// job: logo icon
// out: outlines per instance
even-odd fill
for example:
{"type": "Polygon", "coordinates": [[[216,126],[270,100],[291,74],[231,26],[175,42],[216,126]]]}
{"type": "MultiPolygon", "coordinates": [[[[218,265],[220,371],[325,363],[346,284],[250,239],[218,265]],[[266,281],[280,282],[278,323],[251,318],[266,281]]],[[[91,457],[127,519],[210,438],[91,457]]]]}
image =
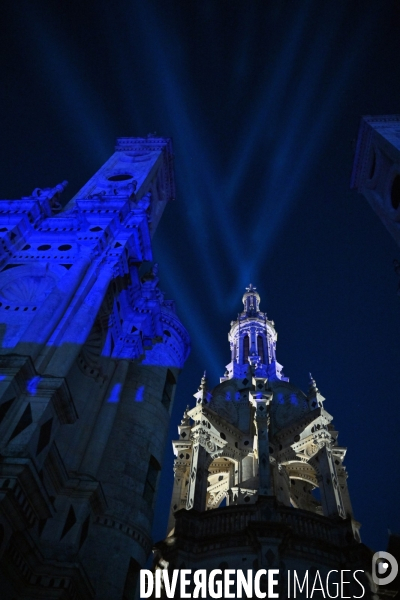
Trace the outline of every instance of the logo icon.
{"type": "Polygon", "coordinates": [[[394,556],[387,552],[379,551],[373,555],[372,562],[372,576],[374,583],[381,586],[383,585],[387,585],[394,581],[398,573],[398,563],[394,556]]]}

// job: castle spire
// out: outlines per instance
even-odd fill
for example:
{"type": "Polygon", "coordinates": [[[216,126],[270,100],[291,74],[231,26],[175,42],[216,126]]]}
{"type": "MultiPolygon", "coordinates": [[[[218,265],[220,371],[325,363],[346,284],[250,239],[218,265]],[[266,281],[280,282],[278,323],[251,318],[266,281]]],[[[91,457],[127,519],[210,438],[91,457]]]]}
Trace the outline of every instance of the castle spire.
{"type": "Polygon", "coordinates": [[[264,377],[287,380],[282,373],[282,367],[276,360],[276,345],[277,335],[273,321],[268,321],[266,313],[260,312],[260,296],[255,286],[251,283],[247,287],[242,299],[244,308],[242,312],[238,314],[237,320],[231,323],[231,329],[228,335],[231,349],[231,361],[221,381],[233,378],[249,378],[253,374],[258,377],[264,377]]]}
{"type": "Polygon", "coordinates": [[[208,398],[209,394],[207,391],[207,380],[206,371],[204,371],[204,373],[201,379],[200,385],[197,392],[193,395],[197,400],[196,404],[200,404],[204,405],[208,404],[208,398]]]}
{"type": "Polygon", "coordinates": [[[259,312],[260,297],[258,293],[256,288],[250,283],[248,287],[246,287],[246,292],[244,295],[242,300],[244,305],[244,309],[247,314],[254,314],[259,312]]]}
{"type": "Polygon", "coordinates": [[[314,378],[313,378],[311,373],[309,373],[309,379],[310,377],[309,384],[309,392],[310,394],[318,392],[318,389],[314,378]]]}

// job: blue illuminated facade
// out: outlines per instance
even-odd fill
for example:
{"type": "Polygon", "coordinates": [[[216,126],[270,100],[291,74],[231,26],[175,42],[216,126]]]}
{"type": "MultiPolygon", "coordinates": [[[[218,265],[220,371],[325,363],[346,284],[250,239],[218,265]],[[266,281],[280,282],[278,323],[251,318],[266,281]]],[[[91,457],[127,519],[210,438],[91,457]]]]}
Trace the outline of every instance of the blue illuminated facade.
{"type": "Polygon", "coordinates": [[[0,384],[0,551],[1,563],[0,586],[2,598],[92,598],[108,600],[132,597],[137,573],[150,551],[154,501],[178,375],[189,353],[189,336],[176,314],[173,301],[165,299],[158,285],[158,265],[146,269],[144,263],[153,259],[151,240],[167,202],[174,198],[172,146],[168,138],[119,138],[114,154],[63,209],[60,200],[67,181],[51,189],[35,189],[28,198],[0,201],[0,298],[1,330],[0,384]]]}

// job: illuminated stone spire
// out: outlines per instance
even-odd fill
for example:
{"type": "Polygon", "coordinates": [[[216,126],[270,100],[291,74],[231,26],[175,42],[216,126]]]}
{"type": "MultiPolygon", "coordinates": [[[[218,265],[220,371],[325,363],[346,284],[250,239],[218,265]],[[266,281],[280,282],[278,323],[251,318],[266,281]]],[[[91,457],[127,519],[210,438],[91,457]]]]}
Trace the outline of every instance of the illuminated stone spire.
{"type": "Polygon", "coordinates": [[[208,401],[208,397],[209,395],[207,391],[207,382],[206,371],[204,371],[199,388],[198,387],[198,392],[194,394],[197,400],[197,404],[207,405],[208,401]]]}
{"type": "Polygon", "coordinates": [[[224,381],[228,379],[249,377],[253,374],[258,377],[267,377],[271,379],[289,380],[283,376],[282,367],[276,360],[276,349],[277,333],[274,326],[274,322],[267,319],[267,314],[260,311],[260,297],[256,289],[251,282],[242,298],[244,309],[238,316],[236,321],[231,322],[231,328],[228,335],[231,351],[231,362],[227,365],[225,375],[219,380],[224,381]]]}
{"type": "Polygon", "coordinates": [[[249,315],[256,314],[259,310],[260,297],[255,288],[250,282],[250,286],[246,287],[246,292],[243,297],[244,311],[249,315]]]}
{"type": "MultiPolygon", "coordinates": [[[[265,568],[294,560],[294,552],[298,552],[295,569],[308,574],[309,565],[325,546],[334,549],[328,560],[331,570],[338,570],[344,555],[358,550],[360,524],[354,519],[347,484],[347,472],[343,463],[347,448],[338,445],[338,433],[333,424],[333,417],[324,407],[324,399],[311,373],[307,394],[283,377],[275,353],[277,336],[274,325],[260,309],[260,295],[251,283],[243,296],[243,310],[231,325],[229,337],[233,357],[225,375],[214,388],[209,389],[205,373],[195,394],[196,404],[186,411],[178,428],[179,438],[172,442],[175,456],[174,467],[174,482],[167,539],[156,545],[157,568],[176,569],[184,562],[187,568],[222,568],[223,563],[233,569],[243,568],[244,563],[265,568]]],[[[282,587],[279,597],[292,597],[291,591],[282,587]]],[[[359,545],[361,565],[364,550],[359,545]]]]}
{"type": "MultiPolygon", "coordinates": [[[[333,417],[324,407],[324,399],[311,373],[307,394],[283,377],[275,356],[276,333],[274,325],[260,309],[260,298],[256,289],[249,284],[243,297],[244,310],[232,324],[229,335],[232,351],[232,361],[227,368],[227,373],[214,388],[209,388],[205,373],[195,394],[196,404],[185,411],[182,422],[178,427],[179,437],[172,442],[175,456],[173,488],[167,538],[156,545],[155,560],[158,568],[176,569],[182,565],[193,570],[219,568],[242,569],[244,564],[266,568],[292,562],[296,567],[296,572],[308,573],[310,563],[314,563],[321,554],[321,548],[329,548],[332,554],[321,557],[321,569],[339,570],[344,556],[352,556],[352,565],[362,565],[365,558],[364,547],[358,545],[360,524],[354,519],[347,483],[347,473],[344,463],[346,448],[338,445],[338,433],[333,424],[333,417]],[[359,559],[354,558],[358,547],[360,552],[359,559]]],[[[282,586],[279,598],[294,597],[293,590],[282,586]]]]}
{"type": "Polygon", "coordinates": [[[309,405],[312,410],[318,407],[323,407],[323,403],[325,399],[319,391],[315,381],[310,372],[309,376],[310,378],[309,385],[309,389],[307,398],[308,398],[309,405]]]}

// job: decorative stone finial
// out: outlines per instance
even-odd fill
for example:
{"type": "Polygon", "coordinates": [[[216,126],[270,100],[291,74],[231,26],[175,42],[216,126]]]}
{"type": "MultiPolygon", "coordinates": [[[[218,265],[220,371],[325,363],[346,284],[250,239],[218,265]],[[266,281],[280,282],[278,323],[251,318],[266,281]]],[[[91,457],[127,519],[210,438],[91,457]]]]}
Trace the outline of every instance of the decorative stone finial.
{"type": "Polygon", "coordinates": [[[59,201],[60,196],[67,186],[68,182],[66,180],[52,188],[35,188],[30,196],[33,198],[39,198],[43,200],[47,199],[50,203],[53,212],[61,211],[62,207],[59,201]]]}
{"type": "Polygon", "coordinates": [[[245,287],[246,291],[242,299],[244,306],[244,310],[246,314],[251,315],[259,312],[260,297],[254,286],[250,283],[249,287],[245,287]]]}
{"type": "Polygon", "coordinates": [[[246,287],[246,291],[249,292],[257,291],[255,290],[258,288],[252,287],[254,286],[250,283],[248,287],[246,287]]]}
{"type": "Polygon", "coordinates": [[[207,389],[206,388],[206,384],[207,380],[206,375],[206,371],[204,371],[204,373],[201,379],[200,388],[199,386],[199,391],[207,389]]]}
{"type": "Polygon", "coordinates": [[[318,392],[318,389],[315,381],[310,372],[309,374],[309,379],[310,377],[309,386],[309,393],[313,393],[318,392]]]}
{"type": "Polygon", "coordinates": [[[197,397],[197,404],[201,404],[204,405],[208,403],[207,384],[206,371],[204,371],[199,388],[198,389],[198,393],[194,395],[197,397]]]}
{"type": "Polygon", "coordinates": [[[183,417],[181,421],[181,425],[183,426],[187,425],[186,426],[190,424],[190,418],[188,414],[188,413],[190,409],[189,405],[187,405],[183,415],[183,417]]]}

